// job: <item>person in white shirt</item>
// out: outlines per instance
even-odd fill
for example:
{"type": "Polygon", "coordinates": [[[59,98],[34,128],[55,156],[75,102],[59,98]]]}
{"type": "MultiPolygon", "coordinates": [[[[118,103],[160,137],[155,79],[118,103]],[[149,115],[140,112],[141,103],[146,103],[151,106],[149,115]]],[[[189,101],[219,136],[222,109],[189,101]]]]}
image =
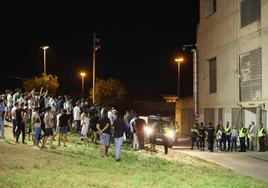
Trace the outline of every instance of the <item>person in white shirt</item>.
{"type": "Polygon", "coordinates": [[[81,123],[81,119],[80,118],[81,114],[81,110],[79,106],[79,102],[77,100],[76,105],[73,110],[73,114],[74,122],[76,129],[77,132],[80,132],[81,128],[80,130],[81,123]]]}
{"type": "Polygon", "coordinates": [[[13,104],[12,91],[8,90],[7,95],[7,107],[6,118],[9,122],[10,121],[12,120],[11,115],[11,110],[13,106],[13,104]]]}
{"type": "Polygon", "coordinates": [[[88,115],[87,112],[83,112],[81,116],[81,127],[82,125],[81,133],[81,137],[83,140],[85,146],[87,146],[89,142],[88,140],[88,136],[87,136],[89,128],[89,124],[90,120],[88,115]]]}
{"type": "Polygon", "coordinates": [[[14,140],[16,137],[16,131],[17,127],[16,118],[16,110],[17,110],[19,106],[18,102],[15,102],[14,106],[11,110],[11,114],[13,127],[13,134],[14,140]]]}

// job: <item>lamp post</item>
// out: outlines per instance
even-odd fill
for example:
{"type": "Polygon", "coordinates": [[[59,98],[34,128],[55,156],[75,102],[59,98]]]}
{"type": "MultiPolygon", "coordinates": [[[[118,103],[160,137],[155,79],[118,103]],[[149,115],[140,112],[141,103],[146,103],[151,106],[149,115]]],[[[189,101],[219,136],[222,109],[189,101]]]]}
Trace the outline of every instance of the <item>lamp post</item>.
{"type": "Polygon", "coordinates": [[[82,84],[81,88],[82,90],[82,94],[84,94],[84,78],[86,75],[86,73],[82,72],[80,72],[81,80],[82,80],[82,84]]]}
{"type": "Polygon", "coordinates": [[[44,60],[44,75],[46,75],[46,50],[50,47],[48,46],[41,46],[43,47],[39,47],[43,49],[43,52],[44,56],[43,54],[44,58],[43,56],[44,60]]]}
{"type": "Polygon", "coordinates": [[[185,60],[181,57],[177,58],[176,57],[175,62],[179,63],[178,64],[178,100],[180,97],[180,63],[184,61],[185,60]]]}
{"type": "Polygon", "coordinates": [[[96,51],[98,51],[100,49],[99,40],[96,36],[96,33],[93,33],[93,61],[92,59],[93,63],[92,62],[93,66],[93,75],[92,73],[93,78],[92,81],[93,79],[93,84],[92,88],[93,86],[92,93],[92,101],[94,105],[95,101],[95,89],[96,73],[96,51]]]}

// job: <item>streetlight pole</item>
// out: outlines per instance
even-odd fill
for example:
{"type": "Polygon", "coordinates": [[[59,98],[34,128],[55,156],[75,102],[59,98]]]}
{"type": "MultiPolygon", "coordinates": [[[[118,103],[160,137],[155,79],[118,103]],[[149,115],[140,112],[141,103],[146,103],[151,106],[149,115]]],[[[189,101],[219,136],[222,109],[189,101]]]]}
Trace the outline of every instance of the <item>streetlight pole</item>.
{"type": "Polygon", "coordinates": [[[87,75],[83,72],[81,72],[80,75],[81,76],[82,84],[81,88],[82,90],[82,94],[84,94],[84,77],[87,75]]]}
{"type": "Polygon", "coordinates": [[[46,75],[46,50],[50,47],[48,46],[43,46],[41,47],[43,50],[43,54],[44,58],[43,56],[44,60],[44,75],[46,75]]]}
{"type": "Polygon", "coordinates": [[[97,43],[99,42],[99,39],[96,38],[96,34],[94,32],[93,34],[93,76],[92,74],[93,78],[93,84],[92,88],[93,86],[92,93],[92,101],[94,105],[95,101],[95,85],[96,75],[95,77],[96,73],[96,67],[95,62],[96,64],[95,60],[96,62],[95,58],[96,60],[96,51],[101,48],[100,47],[97,43]]]}
{"type": "Polygon", "coordinates": [[[184,59],[180,57],[181,58],[177,58],[176,57],[175,62],[177,62],[178,66],[178,100],[180,97],[180,63],[184,61],[184,59]]]}
{"type": "Polygon", "coordinates": [[[198,93],[198,86],[197,73],[198,75],[197,70],[197,50],[194,48],[197,48],[197,45],[195,44],[185,44],[187,45],[183,45],[183,51],[187,50],[185,49],[187,48],[191,48],[191,51],[193,55],[193,91],[194,107],[194,113],[195,117],[199,117],[198,102],[199,104],[198,93]]]}

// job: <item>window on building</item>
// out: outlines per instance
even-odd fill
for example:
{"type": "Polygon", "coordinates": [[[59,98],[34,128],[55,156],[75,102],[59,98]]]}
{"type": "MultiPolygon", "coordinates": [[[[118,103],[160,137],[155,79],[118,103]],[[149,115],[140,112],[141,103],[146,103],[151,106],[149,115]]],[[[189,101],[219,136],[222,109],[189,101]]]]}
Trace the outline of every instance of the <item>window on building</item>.
{"type": "Polygon", "coordinates": [[[217,92],[217,73],[216,58],[212,58],[214,59],[210,59],[209,62],[209,91],[210,93],[214,93],[217,92]]]}
{"type": "Polygon", "coordinates": [[[246,53],[240,55],[240,65],[239,69],[240,75],[240,101],[244,102],[251,101],[257,101],[262,99],[262,50],[263,49],[259,48],[246,53]]]}
{"type": "Polygon", "coordinates": [[[260,19],[261,15],[261,0],[241,0],[241,13],[240,11],[241,17],[241,28],[246,26],[260,19]]]}
{"type": "Polygon", "coordinates": [[[207,17],[211,15],[216,12],[216,0],[205,0],[205,16],[207,17]]]}

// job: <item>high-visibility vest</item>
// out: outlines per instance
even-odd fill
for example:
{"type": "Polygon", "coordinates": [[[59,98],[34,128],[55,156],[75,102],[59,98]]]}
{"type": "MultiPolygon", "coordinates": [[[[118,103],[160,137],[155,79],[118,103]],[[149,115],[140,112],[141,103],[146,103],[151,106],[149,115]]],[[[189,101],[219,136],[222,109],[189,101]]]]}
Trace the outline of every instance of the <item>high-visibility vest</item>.
{"type": "Polygon", "coordinates": [[[169,128],[168,127],[164,127],[163,130],[165,135],[169,130],[169,128]]]}
{"type": "Polygon", "coordinates": [[[245,135],[244,128],[241,128],[239,132],[239,137],[245,137],[245,135]]]}
{"type": "Polygon", "coordinates": [[[265,136],[265,133],[263,133],[264,131],[263,132],[264,128],[259,128],[258,133],[258,137],[262,137],[265,136]]]}
{"type": "Polygon", "coordinates": [[[230,126],[226,127],[228,126],[225,126],[225,131],[226,133],[230,133],[231,127],[230,126]]]}

